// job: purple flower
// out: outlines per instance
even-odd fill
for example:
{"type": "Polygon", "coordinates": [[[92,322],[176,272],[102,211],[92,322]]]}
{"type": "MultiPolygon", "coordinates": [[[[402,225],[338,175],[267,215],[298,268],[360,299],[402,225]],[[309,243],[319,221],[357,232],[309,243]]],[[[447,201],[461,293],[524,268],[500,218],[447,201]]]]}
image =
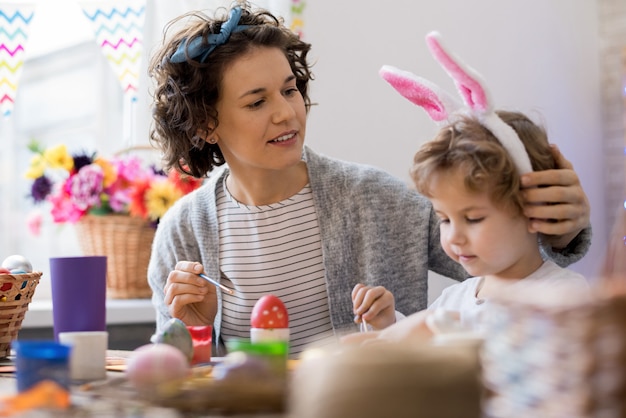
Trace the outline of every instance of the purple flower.
{"type": "Polygon", "coordinates": [[[86,152],[81,153],[83,154],[76,154],[72,156],[74,161],[74,169],[76,172],[80,171],[83,167],[87,166],[93,163],[94,159],[94,155],[89,155],[88,156],[86,152]]]}
{"type": "Polygon", "coordinates": [[[31,195],[35,203],[39,203],[45,200],[46,198],[51,192],[53,184],[49,178],[44,175],[35,179],[31,187],[31,195]]]}

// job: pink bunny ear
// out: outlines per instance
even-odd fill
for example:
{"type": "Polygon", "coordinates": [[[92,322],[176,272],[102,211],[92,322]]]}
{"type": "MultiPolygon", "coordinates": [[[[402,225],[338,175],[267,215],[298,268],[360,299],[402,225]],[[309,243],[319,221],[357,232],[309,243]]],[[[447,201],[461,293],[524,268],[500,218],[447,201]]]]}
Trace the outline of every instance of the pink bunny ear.
{"type": "Polygon", "coordinates": [[[426,37],[426,42],[436,60],[441,64],[446,71],[453,79],[464,101],[468,107],[476,112],[488,112],[492,110],[492,105],[489,93],[483,81],[478,73],[470,67],[465,65],[459,58],[455,56],[444,47],[441,41],[441,36],[438,32],[432,31],[426,37]]]}
{"type": "Polygon", "coordinates": [[[441,64],[454,81],[465,103],[480,121],[500,142],[512,158],[520,174],[532,172],[532,165],[525,147],[514,130],[496,115],[489,92],[484,82],[479,74],[446,49],[441,42],[441,36],[438,32],[434,31],[427,35],[426,42],[436,60],[441,64]]]}
{"type": "Polygon", "coordinates": [[[398,69],[394,67],[385,65],[379,71],[380,76],[405,98],[424,109],[433,121],[438,122],[445,121],[453,113],[460,108],[460,104],[444,91],[434,84],[409,72],[398,69]]]}

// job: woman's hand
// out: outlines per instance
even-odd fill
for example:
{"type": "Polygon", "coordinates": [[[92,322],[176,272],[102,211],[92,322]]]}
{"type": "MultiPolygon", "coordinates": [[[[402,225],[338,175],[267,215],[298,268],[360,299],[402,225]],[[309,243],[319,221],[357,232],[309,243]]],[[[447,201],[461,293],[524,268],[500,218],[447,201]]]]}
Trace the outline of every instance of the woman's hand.
{"type": "Polygon", "coordinates": [[[391,292],[381,286],[373,287],[358,283],[353,289],[352,294],[353,309],[355,316],[355,322],[359,323],[363,319],[375,329],[383,329],[395,322],[395,301],[391,292]]]}
{"type": "Polygon", "coordinates": [[[164,300],[172,317],[180,319],[188,326],[213,324],[217,311],[217,299],[215,287],[197,275],[203,272],[203,266],[197,262],[181,261],[176,264],[175,269],[170,272],[164,288],[165,296],[164,300]]]}
{"type": "Polygon", "coordinates": [[[558,169],[534,172],[525,174],[522,178],[523,195],[525,200],[524,214],[531,220],[528,231],[544,234],[544,240],[557,249],[565,248],[582,230],[590,225],[590,206],[586,195],[574,170],[572,165],[560,152],[557,146],[553,144],[550,148],[557,163],[558,169]]]}

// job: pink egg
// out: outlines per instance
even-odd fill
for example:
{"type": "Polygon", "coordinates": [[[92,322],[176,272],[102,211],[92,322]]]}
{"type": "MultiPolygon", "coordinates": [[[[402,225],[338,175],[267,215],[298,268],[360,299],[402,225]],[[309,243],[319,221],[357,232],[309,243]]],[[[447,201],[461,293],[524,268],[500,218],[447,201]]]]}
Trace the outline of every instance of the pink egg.
{"type": "Polygon", "coordinates": [[[131,383],[138,389],[150,389],[162,383],[178,379],[184,378],[190,375],[190,366],[188,360],[180,350],[175,347],[168,344],[160,343],[148,344],[135,349],[128,361],[126,371],[126,376],[131,383]]]}

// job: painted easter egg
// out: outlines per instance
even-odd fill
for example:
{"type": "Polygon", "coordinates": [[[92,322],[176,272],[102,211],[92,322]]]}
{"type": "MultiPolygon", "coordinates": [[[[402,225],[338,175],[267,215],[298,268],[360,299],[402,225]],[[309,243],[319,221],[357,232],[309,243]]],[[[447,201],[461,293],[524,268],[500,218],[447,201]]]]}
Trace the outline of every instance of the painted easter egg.
{"type": "Polygon", "coordinates": [[[18,255],[11,255],[3,260],[1,266],[11,271],[16,270],[20,270],[26,273],[32,272],[32,266],[30,262],[24,256],[18,255]]]}
{"type": "Polygon", "coordinates": [[[262,297],[257,301],[253,308],[251,316],[251,332],[250,336],[252,342],[271,341],[289,341],[290,335],[288,315],[287,309],[281,300],[274,295],[269,294],[262,297]]]}
{"type": "Polygon", "coordinates": [[[128,360],[125,374],[129,381],[138,389],[152,389],[160,384],[189,376],[190,372],[190,366],[188,361],[180,350],[173,346],[168,344],[155,343],[142,346],[134,350],[128,360]]]}
{"type": "Polygon", "coordinates": [[[177,318],[173,318],[166,322],[160,332],[157,334],[154,342],[168,344],[178,348],[185,356],[190,363],[192,360],[194,351],[193,348],[193,340],[190,332],[183,321],[177,318]]]}
{"type": "Polygon", "coordinates": [[[253,308],[251,316],[251,326],[254,328],[273,329],[280,328],[288,328],[288,315],[286,307],[278,297],[270,294],[262,297],[257,301],[253,308]]]}

